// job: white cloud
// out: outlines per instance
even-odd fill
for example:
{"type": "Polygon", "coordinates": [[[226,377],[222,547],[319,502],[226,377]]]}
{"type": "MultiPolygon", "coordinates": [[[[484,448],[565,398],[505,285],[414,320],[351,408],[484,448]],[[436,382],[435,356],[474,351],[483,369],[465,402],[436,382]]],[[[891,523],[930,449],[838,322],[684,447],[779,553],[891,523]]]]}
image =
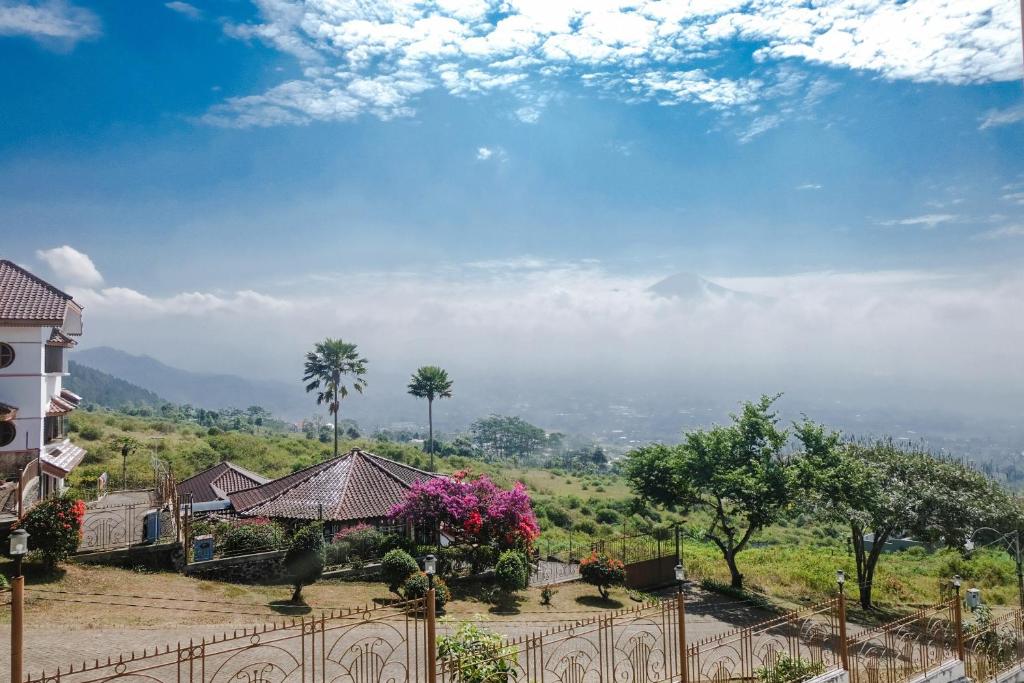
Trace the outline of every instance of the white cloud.
{"type": "Polygon", "coordinates": [[[476,153],[476,159],[479,161],[485,161],[494,160],[499,162],[503,162],[507,160],[507,154],[503,147],[494,147],[482,146],[477,148],[476,153]]]}
{"type": "Polygon", "coordinates": [[[36,256],[47,264],[57,280],[64,285],[69,285],[91,287],[99,285],[104,281],[102,276],[89,256],[67,245],[45,250],[36,251],[36,256]]]}
{"type": "Polygon", "coordinates": [[[1024,225],[1010,225],[986,231],[978,234],[975,238],[989,240],[1024,237],[1024,225]]]}
{"type": "Polygon", "coordinates": [[[253,126],[304,123],[315,120],[348,120],[365,113],[385,118],[410,114],[420,92],[441,88],[458,97],[475,97],[502,90],[525,102],[511,108],[522,122],[535,122],[542,107],[536,101],[572,80],[597,86],[626,101],[653,100],[665,105],[694,104],[725,112],[741,111],[757,119],[740,134],[745,141],[787,119],[801,116],[837,86],[827,78],[811,78],[797,70],[802,62],[865,71],[890,79],[960,84],[1016,79],[1020,70],[1019,18],[1013,5],[1002,0],[824,0],[809,4],[804,0],[560,0],[437,0],[419,3],[397,0],[376,3],[281,0],[256,0],[259,21],[225,26],[228,36],[260,41],[295,56],[308,73],[302,83],[280,84],[263,94],[230,99],[210,112],[205,121],[219,125],[253,126]],[[724,53],[735,51],[737,41],[749,46],[760,63],[751,79],[723,76],[724,53]],[[354,93],[354,83],[371,83],[374,92],[354,93]],[[777,111],[757,110],[760,105],[782,99],[777,111]],[[304,97],[282,97],[281,88],[303,91],[304,97]]]}
{"type": "Polygon", "coordinates": [[[900,219],[891,219],[880,222],[880,225],[891,226],[924,226],[925,229],[931,229],[941,224],[952,222],[958,219],[958,216],[951,214],[926,214],[900,219]]]}
{"type": "Polygon", "coordinates": [[[990,128],[1018,123],[1024,121],[1024,104],[1021,104],[1003,109],[990,110],[982,121],[979,127],[982,130],[990,128]]]}
{"type": "Polygon", "coordinates": [[[526,257],[441,266],[419,273],[353,271],[313,274],[304,279],[273,287],[274,296],[256,293],[268,284],[230,292],[184,292],[162,298],[119,286],[75,292],[87,307],[90,344],[109,344],[175,359],[187,348],[190,365],[246,373],[240,357],[252,360],[247,373],[290,378],[310,341],[338,332],[355,338],[373,363],[374,376],[414,366],[422,358],[435,359],[469,381],[513,377],[525,387],[555,373],[563,392],[599,376],[606,386],[624,381],[641,393],[654,386],[725,392],[734,401],[737,382],[747,382],[751,391],[807,389],[830,392],[862,382],[878,405],[879,378],[889,378],[898,391],[948,395],[980,387],[993,398],[1024,384],[1024,351],[1017,340],[1024,338],[1024,275],[922,271],[818,272],[762,277],[711,277],[717,284],[764,297],[697,297],[686,300],[660,298],[647,291],[661,274],[621,274],[588,262],[561,262],[526,257]]]}
{"type": "Polygon", "coordinates": [[[813,183],[805,183],[795,187],[796,190],[800,191],[817,190],[822,189],[823,186],[821,184],[813,183]]]}
{"type": "Polygon", "coordinates": [[[27,36],[45,45],[60,48],[71,48],[79,41],[96,37],[100,35],[100,23],[98,17],[89,10],[69,3],[64,0],[44,0],[40,2],[26,2],[14,0],[0,0],[0,36],[27,36]]]}
{"type": "Polygon", "coordinates": [[[165,7],[184,15],[191,19],[199,19],[203,13],[197,7],[181,0],[173,0],[173,1],[165,3],[165,7]]]}

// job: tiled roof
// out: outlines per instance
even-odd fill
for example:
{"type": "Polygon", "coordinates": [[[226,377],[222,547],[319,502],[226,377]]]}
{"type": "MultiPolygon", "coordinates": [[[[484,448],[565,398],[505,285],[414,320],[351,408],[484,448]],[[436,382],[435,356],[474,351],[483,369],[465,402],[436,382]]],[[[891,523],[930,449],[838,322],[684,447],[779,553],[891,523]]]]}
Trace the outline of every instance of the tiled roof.
{"type": "Polygon", "coordinates": [[[326,461],[261,486],[231,494],[229,498],[236,512],[248,516],[295,519],[318,519],[322,511],[322,519],[329,521],[353,521],[385,517],[391,508],[402,501],[414,481],[425,481],[438,476],[355,448],[338,458],[326,461]]]}
{"type": "Polygon", "coordinates": [[[207,502],[226,499],[228,495],[237,491],[264,484],[271,480],[229,462],[221,462],[214,466],[178,483],[177,489],[180,496],[191,494],[193,503],[207,502]]]}
{"type": "Polygon", "coordinates": [[[54,327],[51,332],[51,334],[46,343],[47,346],[56,347],[70,348],[75,346],[78,343],[58,328],[54,327]]]}
{"type": "Polygon", "coordinates": [[[65,441],[61,446],[43,453],[41,457],[44,465],[49,465],[59,470],[64,474],[70,473],[82,460],[86,453],[85,449],[74,445],[69,441],[65,441]]]}
{"type": "Polygon", "coordinates": [[[46,414],[48,417],[64,415],[68,414],[77,408],[77,403],[74,403],[62,396],[55,396],[50,399],[46,414]]]}
{"type": "Polygon", "coordinates": [[[0,421],[7,421],[15,419],[17,415],[18,408],[5,403],[0,402],[0,421]]]}
{"type": "Polygon", "coordinates": [[[72,300],[72,296],[60,290],[13,263],[6,260],[0,260],[0,323],[15,324],[47,324],[61,326],[64,322],[68,304],[72,300]]]}

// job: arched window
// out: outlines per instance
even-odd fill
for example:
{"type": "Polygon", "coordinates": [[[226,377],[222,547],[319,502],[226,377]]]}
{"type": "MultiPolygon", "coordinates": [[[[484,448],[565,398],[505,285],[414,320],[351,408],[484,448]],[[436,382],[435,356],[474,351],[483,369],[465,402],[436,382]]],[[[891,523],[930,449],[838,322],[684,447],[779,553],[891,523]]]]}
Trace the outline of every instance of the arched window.
{"type": "Polygon", "coordinates": [[[15,358],[15,352],[13,347],[6,343],[0,342],[0,368],[5,368],[11,365],[15,358]]]}
{"type": "Polygon", "coordinates": [[[9,421],[0,422],[0,447],[6,446],[14,441],[16,434],[16,429],[14,423],[9,421]]]}

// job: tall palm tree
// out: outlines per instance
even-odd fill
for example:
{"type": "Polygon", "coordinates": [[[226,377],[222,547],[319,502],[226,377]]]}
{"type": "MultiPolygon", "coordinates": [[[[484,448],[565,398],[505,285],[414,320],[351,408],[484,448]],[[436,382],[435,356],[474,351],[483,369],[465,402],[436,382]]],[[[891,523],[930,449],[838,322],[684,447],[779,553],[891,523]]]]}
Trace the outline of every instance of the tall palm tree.
{"type": "Polygon", "coordinates": [[[432,419],[432,404],[435,398],[452,398],[452,381],[445,370],[437,366],[422,366],[412,376],[408,389],[408,393],[417,398],[426,398],[428,403],[429,438],[430,470],[434,470],[434,445],[432,419]]]}
{"type": "Polygon", "coordinates": [[[359,357],[356,345],[337,339],[328,338],[316,344],[314,350],[306,354],[303,380],[307,382],[306,392],[317,392],[317,405],[326,404],[334,419],[334,456],[338,457],[338,425],[341,400],[349,394],[349,388],[341,381],[347,376],[352,378],[351,387],[361,394],[366,384],[365,376],[367,359],[359,357]]]}

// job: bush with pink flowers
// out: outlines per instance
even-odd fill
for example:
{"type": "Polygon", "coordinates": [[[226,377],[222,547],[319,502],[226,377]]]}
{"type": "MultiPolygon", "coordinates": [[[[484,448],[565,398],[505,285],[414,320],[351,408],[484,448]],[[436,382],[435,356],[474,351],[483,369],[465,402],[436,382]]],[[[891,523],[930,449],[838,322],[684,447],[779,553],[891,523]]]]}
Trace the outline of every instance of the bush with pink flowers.
{"type": "Polygon", "coordinates": [[[464,472],[457,472],[450,476],[413,484],[405,500],[390,511],[391,518],[422,525],[428,524],[455,538],[458,542],[481,546],[493,546],[500,550],[511,549],[528,550],[540,533],[530,498],[524,485],[517,482],[512,489],[502,489],[485,475],[472,479],[464,472]]]}
{"type": "Polygon", "coordinates": [[[77,551],[82,535],[82,525],[86,510],[84,502],[67,497],[57,497],[40,502],[31,509],[19,524],[29,533],[29,546],[31,551],[38,553],[47,569],[52,571],[58,563],[65,560],[77,551]]]}

